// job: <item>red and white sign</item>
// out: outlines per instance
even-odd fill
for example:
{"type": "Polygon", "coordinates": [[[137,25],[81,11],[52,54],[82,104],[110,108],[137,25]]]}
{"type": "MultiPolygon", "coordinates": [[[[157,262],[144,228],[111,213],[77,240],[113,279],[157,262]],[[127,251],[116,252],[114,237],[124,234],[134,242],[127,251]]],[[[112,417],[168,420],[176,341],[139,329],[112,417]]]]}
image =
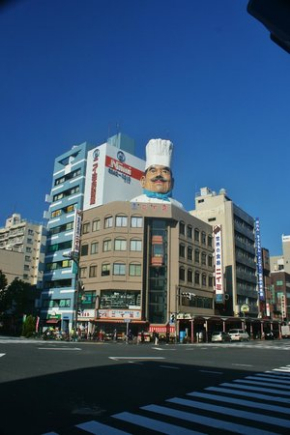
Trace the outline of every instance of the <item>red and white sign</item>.
{"type": "Polygon", "coordinates": [[[168,333],[172,334],[175,333],[175,325],[150,325],[149,330],[149,332],[156,332],[160,334],[164,334],[168,333]]]}
{"type": "Polygon", "coordinates": [[[140,179],[144,173],[145,161],[122,150],[106,143],[88,152],[87,161],[87,168],[85,185],[84,204],[83,210],[85,210],[114,201],[128,201],[142,193],[142,188],[140,183],[140,179]]]}

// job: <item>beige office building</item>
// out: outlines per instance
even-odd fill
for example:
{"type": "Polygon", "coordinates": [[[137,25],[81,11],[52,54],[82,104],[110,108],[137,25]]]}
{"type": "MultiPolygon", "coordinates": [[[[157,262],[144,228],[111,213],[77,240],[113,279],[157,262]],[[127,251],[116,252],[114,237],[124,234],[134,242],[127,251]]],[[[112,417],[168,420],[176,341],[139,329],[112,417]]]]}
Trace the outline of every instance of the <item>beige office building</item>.
{"type": "Polygon", "coordinates": [[[13,214],[6,221],[5,227],[0,228],[0,250],[2,250],[0,258],[0,269],[5,273],[9,274],[9,277],[17,277],[32,285],[36,285],[42,281],[43,272],[41,266],[43,264],[45,240],[46,240],[44,227],[40,224],[31,223],[24,219],[22,219],[20,214],[13,214]],[[20,255],[11,255],[6,251],[10,251],[22,254],[20,255]]]}
{"type": "MultiPolygon", "coordinates": [[[[255,243],[255,220],[232,201],[227,195],[225,190],[222,188],[218,194],[205,187],[200,190],[200,194],[196,195],[195,202],[195,210],[189,212],[197,218],[212,225],[214,230],[217,228],[221,231],[221,252],[219,253],[221,264],[221,270],[219,294],[220,298],[216,300],[216,312],[222,315],[233,316],[241,316],[258,317],[258,298],[256,270],[257,270],[255,243]]],[[[218,259],[216,255],[216,264],[218,259]]]]}
{"type": "Polygon", "coordinates": [[[124,329],[127,323],[134,334],[141,330],[156,331],[162,334],[171,334],[182,333],[193,336],[196,318],[201,317],[204,325],[204,319],[214,315],[214,270],[213,255],[214,251],[211,225],[198,219],[182,209],[169,203],[140,203],[116,201],[83,212],[81,247],[79,269],[80,287],[78,311],[78,322],[90,330],[101,329],[106,332],[124,329]]]}

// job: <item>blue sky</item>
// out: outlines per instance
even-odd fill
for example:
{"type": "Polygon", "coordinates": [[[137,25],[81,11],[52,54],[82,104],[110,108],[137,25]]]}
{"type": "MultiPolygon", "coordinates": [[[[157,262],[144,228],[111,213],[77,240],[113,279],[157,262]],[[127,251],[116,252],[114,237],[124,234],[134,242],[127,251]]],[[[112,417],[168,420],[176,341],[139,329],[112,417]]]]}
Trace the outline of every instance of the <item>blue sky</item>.
{"type": "Polygon", "coordinates": [[[21,0],[0,11],[0,126],[1,162],[0,181],[1,191],[0,226],[4,226],[6,218],[16,211],[29,220],[40,222],[48,205],[44,200],[45,194],[50,192],[54,158],[76,145],[87,140],[98,146],[119,129],[136,140],[136,155],[145,158],[145,146],[150,138],[169,138],[174,144],[174,155],[175,197],[189,210],[194,208],[195,193],[205,186],[217,191],[224,187],[229,197],[252,216],[260,218],[262,244],[274,255],[281,253],[281,235],[290,233],[289,167],[290,124],[289,119],[290,83],[290,56],[270,40],[268,31],[246,11],[248,0],[21,0]]]}

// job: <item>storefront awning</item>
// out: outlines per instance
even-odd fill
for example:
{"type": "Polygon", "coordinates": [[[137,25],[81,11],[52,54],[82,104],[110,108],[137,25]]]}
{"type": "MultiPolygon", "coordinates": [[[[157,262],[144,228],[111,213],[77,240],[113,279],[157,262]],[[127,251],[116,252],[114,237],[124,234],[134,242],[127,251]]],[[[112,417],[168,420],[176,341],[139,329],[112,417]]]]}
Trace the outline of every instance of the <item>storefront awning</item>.
{"type": "Polygon", "coordinates": [[[46,323],[51,324],[56,324],[60,322],[60,319],[48,319],[47,318],[46,323]]]}

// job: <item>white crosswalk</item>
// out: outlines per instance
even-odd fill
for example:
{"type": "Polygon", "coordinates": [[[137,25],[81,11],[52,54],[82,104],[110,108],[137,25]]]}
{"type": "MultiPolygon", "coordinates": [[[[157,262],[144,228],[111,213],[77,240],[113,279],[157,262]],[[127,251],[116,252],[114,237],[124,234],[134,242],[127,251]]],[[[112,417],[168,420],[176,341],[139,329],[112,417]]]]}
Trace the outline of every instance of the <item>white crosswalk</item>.
{"type": "MultiPolygon", "coordinates": [[[[149,404],[140,408],[135,412],[122,412],[111,416],[109,425],[93,420],[74,426],[75,434],[113,435],[148,434],[153,432],[171,435],[195,435],[233,433],[245,435],[261,435],[290,434],[290,365],[286,366],[248,376],[242,379],[236,379],[231,382],[224,382],[219,385],[205,388],[202,392],[196,391],[190,392],[184,397],[176,397],[170,398],[160,405],[149,404]]],[[[63,435],[52,432],[42,435],[63,435]]]]}

